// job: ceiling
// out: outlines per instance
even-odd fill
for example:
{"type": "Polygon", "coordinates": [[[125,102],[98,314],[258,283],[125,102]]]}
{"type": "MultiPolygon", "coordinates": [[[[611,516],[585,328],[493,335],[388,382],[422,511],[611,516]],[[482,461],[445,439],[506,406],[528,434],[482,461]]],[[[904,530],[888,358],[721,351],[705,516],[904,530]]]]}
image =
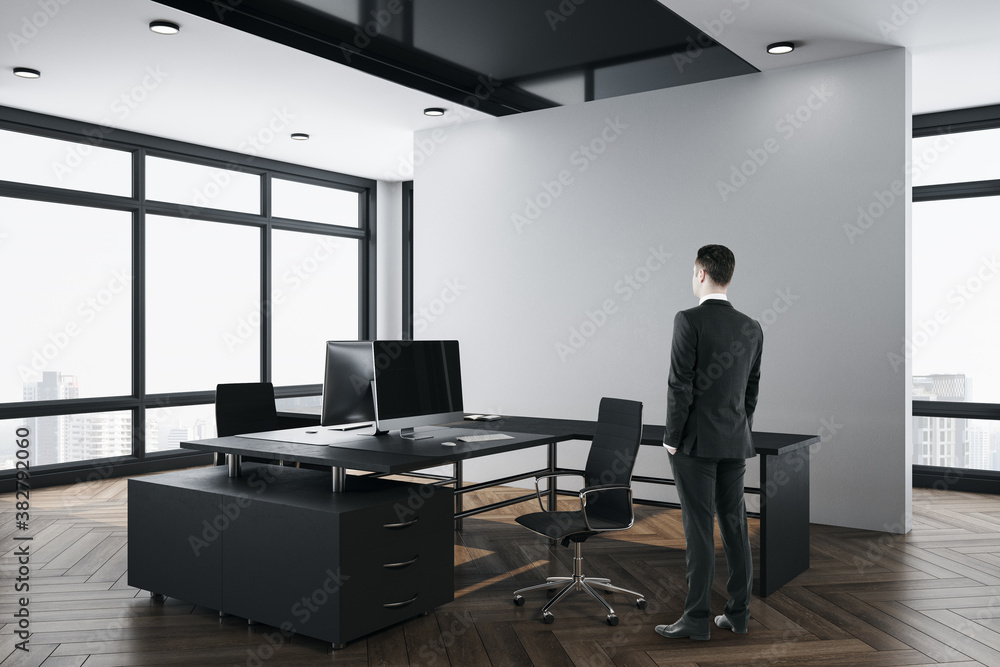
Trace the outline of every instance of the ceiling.
{"type": "MultiPolygon", "coordinates": [[[[456,105],[446,87],[426,92],[149,0],[4,0],[0,5],[0,25],[7,44],[0,48],[0,105],[68,118],[382,180],[408,180],[412,173],[414,132],[425,128],[488,119],[494,115],[456,105]],[[183,27],[178,35],[161,37],[146,28],[155,19],[173,20],[183,27]],[[42,78],[28,81],[9,74],[16,65],[41,70],[42,78]],[[432,105],[449,108],[447,116],[429,119],[421,112],[432,105]],[[289,139],[290,132],[307,132],[312,138],[304,143],[289,139]]],[[[906,46],[913,55],[913,112],[920,113],[1000,103],[1000,79],[995,71],[1000,60],[1000,3],[995,0],[696,0],[659,0],[663,5],[709,35],[746,64],[765,70],[854,55],[895,46],[906,46]],[[800,46],[787,56],[767,56],[765,44],[791,39],[800,46]]],[[[580,103],[564,86],[526,86],[530,94],[556,104],[580,103]]],[[[329,9],[356,6],[353,0],[299,0],[329,9]]],[[[565,0],[581,17],[589,6],[607,7],[612,0],[590,0],[590,4],[565,0]]],[[[485,33],[475,38],[493,51],[501,47],[485,33]]],[[[636,15],[622,16],[626,38],[638,32],[627,27],[636,15]]],[[[514,41],[510,51],[524,54],[524,44],[514,41]]],[[[553,0],[532,5],[556,8],[561,4],[553,0]]]]}

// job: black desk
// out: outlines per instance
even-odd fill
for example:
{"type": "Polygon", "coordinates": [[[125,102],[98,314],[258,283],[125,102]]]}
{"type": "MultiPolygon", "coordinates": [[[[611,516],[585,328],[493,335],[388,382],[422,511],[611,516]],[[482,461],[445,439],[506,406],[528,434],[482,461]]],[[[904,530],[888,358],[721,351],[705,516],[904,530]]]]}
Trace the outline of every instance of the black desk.
{"type": "MultiPolygon", "coordinates": [[[[257,435],[219,438],[181,443],[181,447],[231,454],[236,462],[242,456],[261,456],[331,467],[333,492],[344,490],[347,469],[389,474],[411,472],[443,465],[453,465],[454,477],[439,480],[438,484],[454,484],[456,528],[461,528],[461,518],[535,498],[534,492],[496,504],[464,510],[461,499],[464,493],[530,478],[538,474],[557,471],[557,442],[573,440],[592,440],[597,423],[590,421],[508,416],[496,422],[462,422],[441,426],[430,438],[413,441],[394,435],[373,436],[351,431],[342,432],[311,426],[257,435]],[[463,484],[462,460],[543,445],[549,448],[546,468],[470,485],[463,484]],[[494,430],[516,436],[512,439],[469,443],[454,440],[460,434],[494,430]],[[454,447],[442,445],[443,440],[458,442],[454,447]]],[[[808,446],[819,441],[818,436],[754,432],[754,442],[760,461],[759,485],[746,487],[746,492],[761,495],[759,572],[756,593],[766,597],[809,567],[809,463],[808,446]]],[[[642,445],[661,446],[664,426],[644,425],[642,445]]],[[[658,484],[673,484],[672,480],[633,475],[633,481],[658,484]]],[[[555,508],[556,488],[549,488],[548,507],[555,508]]],[[[231,473],[239,474],[239,464],[231,473]]]]}

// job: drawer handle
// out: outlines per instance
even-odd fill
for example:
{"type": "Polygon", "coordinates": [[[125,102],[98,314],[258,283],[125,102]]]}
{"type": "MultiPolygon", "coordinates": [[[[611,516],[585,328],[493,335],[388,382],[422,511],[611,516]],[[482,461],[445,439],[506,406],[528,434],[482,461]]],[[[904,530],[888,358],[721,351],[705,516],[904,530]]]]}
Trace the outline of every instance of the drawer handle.
{"type": "Polygon", "coordinates": [[[419,598],[419,594],[415,594],[413,598],[405,601],[392,603],[384,603],[383,606],[385,608],[398,608],[403,607],[410,604],[414,602],[419,598]]]}
{"type": "Polygon", "coordinates": [[[408,561],[393,563],[387,563],[383,565],[384,568],[391,569],[396,569],[405,567],[411,565],[417,561],[420,555],[418,555],[408,561]]]}
{"type": "Polygon", "coordinates": [[[399,529],[407,527],[417,523],[419,517],[407,522],[396,523],[390,524],[384,524],[383,527],[387,529],[399,529]]]}

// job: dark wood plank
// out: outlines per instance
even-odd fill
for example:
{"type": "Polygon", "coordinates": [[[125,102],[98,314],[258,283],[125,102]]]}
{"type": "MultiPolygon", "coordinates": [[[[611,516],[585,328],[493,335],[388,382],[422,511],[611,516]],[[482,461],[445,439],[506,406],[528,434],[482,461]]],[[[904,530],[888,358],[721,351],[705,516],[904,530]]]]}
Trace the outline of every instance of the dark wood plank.
{"type": "MultiPolygon", "coordinates": [[[[246,621],[174,599],[155,599],[127,585],[127,479],[99,480],[32,492],[33,569],[30,602],[33,634],[30,655],[15,656],[11,623],[0,625],[0,662],[55,667],[117,665],[203,665],[260,664],[421,665],[697,665],[704,667],[736,664],[885,666],[946,664],[952,667],[1000,664],[1000,510],[1000,497],[914,489],[913,530],[908,535],[892,535],[827,526],[811,526],[811,569],[770,597],[752,599],[750,632],[744,636],[714,629],[711,641],[667,640],[653,633],[653,626],[679,618],[686,591],[683,532],[679,511],[637,505],[634,529],[584,543],[584,572],[644,593],[649,608],[637,611],[629,598],[615,593],[606,597],[619,615],[619,626],[606,626],[602,607],[583,593],[573,593],[555,608],[556,623],[546,626],[539,617],[546,593],[532,594],[523,608],[511,604],[514,589],[572,571],[572,550],[539,538],[514,522],[515,516],[535,508],[521,504],[465,520],[465,530],[455,534],[456,599],[427,616],[417,617],[354,642],[330,655],[326,643],[303,636],[284,637],[275,627],[246,625],[246,621]]],[[[13,494],[0,495],[0,554],[8,558],[14,549],[13,494]]],[[[725,561],[718,549],[712,607],[720,609],[725,601],[725,561]]],[[[0,613],[5,621],[19,608],[17,594],[0,586],[0,613]]],[[[469,499],[469,506],[522,494],[524,489],[497,489],[469,499]]]]}

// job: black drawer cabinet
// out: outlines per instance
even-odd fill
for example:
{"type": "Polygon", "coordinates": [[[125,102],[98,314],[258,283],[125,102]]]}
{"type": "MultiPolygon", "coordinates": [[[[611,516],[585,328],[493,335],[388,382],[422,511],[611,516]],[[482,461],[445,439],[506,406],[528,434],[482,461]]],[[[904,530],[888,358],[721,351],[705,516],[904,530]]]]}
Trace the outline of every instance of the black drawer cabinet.
{"type": "Polygon", "coordinates": [[[331,493],[329,474],[295,468],[246,464],[241,478],[229,478],[224,467],[181,471],[129,480],[129,585],[195,603],[272,626],[328,641],[337,646],[453,600],[453,494],[450,488],[424,486],[379,479],[349,477],[345,493],[331,493]]]}

